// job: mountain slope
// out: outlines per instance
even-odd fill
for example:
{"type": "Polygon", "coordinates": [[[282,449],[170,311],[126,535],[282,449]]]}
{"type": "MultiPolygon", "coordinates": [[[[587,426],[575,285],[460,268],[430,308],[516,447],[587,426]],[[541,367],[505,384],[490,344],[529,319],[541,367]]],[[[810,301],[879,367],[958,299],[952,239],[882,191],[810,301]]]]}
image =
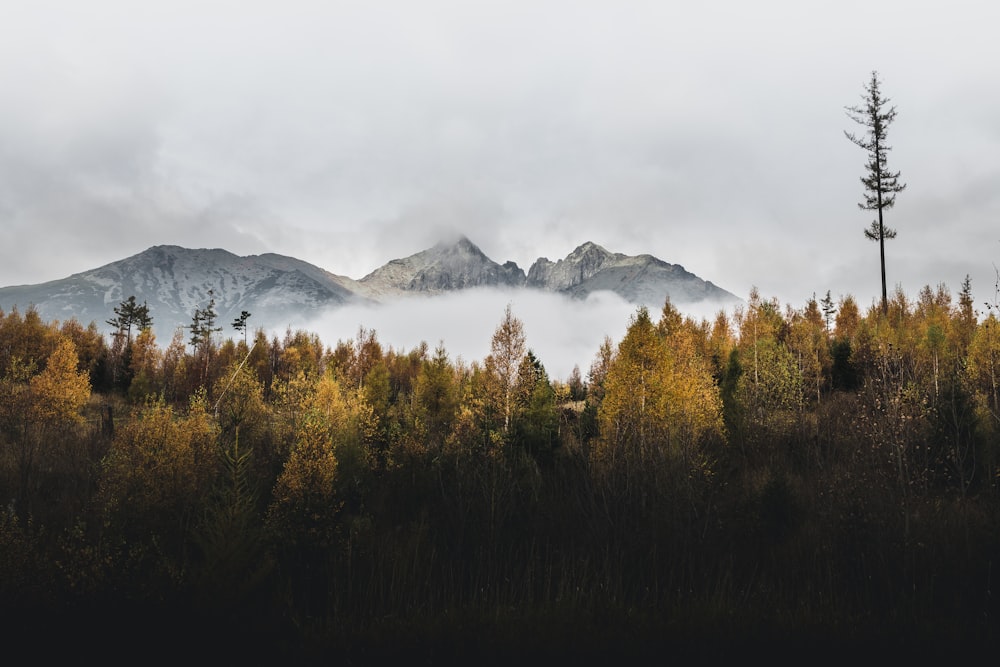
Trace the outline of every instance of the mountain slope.
{"type": "Polygon", "coordinates": [[[100,324],[113,315],[113,308],[131,295],[149,307],[157,338],[169,338],[177,327],[190,324],[195,308],[203,308],[214,298],[218,324],[225,327],[245,309],[252,314],[248,324],[254,328],[299,318],[305,313],[362,299],[353,280],[335,275],[301,260],[274,254],[240,257],[222,249],[187,249],[175,246],[161,245],[104,266],[45,283],[0,289],[0,308],[8,310],[15,306],[24,309],[33,305],[44,320],[67,320],[73,317],[85,324],[94,321],[100,324]]]}

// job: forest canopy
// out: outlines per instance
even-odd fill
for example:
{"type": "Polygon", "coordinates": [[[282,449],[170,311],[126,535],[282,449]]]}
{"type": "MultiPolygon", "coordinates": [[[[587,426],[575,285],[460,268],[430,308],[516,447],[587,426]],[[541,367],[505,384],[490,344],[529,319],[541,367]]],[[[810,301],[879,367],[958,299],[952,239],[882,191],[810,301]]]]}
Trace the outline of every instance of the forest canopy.
{"type": "Polygon", "coordinates": [[[551,378],[512,308],[500,313],[488,356],[466,363],[420,341],[409,351],[384,347],[373,329],[331,344],[302,329],[275,336],[238,328],[235,338],[210,325],[186,342],[181,330],[164,346],[139,319],[114,311],[126,335],[104,337],[93,323],[43,322],[35,311],[0,313],[0,489],[6,508],[0,517],[0,620],[28,632],[67,614],[80,635],[100,631],[92,611],[138,630],[136,609],[156,611],[157,627],[230,629],[244,643],[251,636],[288,652],[308,646],[360,652],[404,634],[443,644],[475,632],[501,643],[570,644],[582,655],[634,633],[694,650],[711,637],[768,639],[790,629],[848,642],[868,639],[873,632],[928,641],[938,638],[976,642],[996,635],[996,603],[989,594],[993,562],[1000,551],[1000,328],[994,306],[976,312],[967,279],[956,298],[943,284],[910,297],[897,288],[887,305],[862,311],[852,297],[813,299],[797,309],[751,291],[745,306],[700,321],[683,315],[668,299],[659,312],[637,307],[620,342],[607,339],[585,367],[564,380],[551,378]]]}

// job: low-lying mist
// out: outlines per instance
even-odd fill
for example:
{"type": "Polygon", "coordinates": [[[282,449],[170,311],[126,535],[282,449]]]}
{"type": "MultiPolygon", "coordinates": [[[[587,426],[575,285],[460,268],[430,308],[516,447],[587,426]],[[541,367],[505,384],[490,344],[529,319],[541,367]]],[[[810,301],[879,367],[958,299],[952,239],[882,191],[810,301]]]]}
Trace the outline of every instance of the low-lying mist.
{"type": "MultiPolygon", "coordinates": [[[[567,380],[577,365],[584,379],[606,336],[615,344],[620,341],[639,306],[628,302],[612,292],[593,293],[582,301],[562,295],[527,289],[512,290],[508,289],[477,288],[435,296],[412,296],[372,306],[352,305],[332,309],[320,317],[303,322],[293,327],[317,334],[324,344],[333,348],[338,342],[356,339],[360,329],[372,330],[383,347],[405,352],[415,349],[424,341],[432,352],[441,343],[452,361],[482,361],[490,352],[492,336],[503,318],[505,309],[509,303],[513,315],[523,323],[526,345],[542,363],[552,380],[567,380]]],[[[697,319],[714,317],[719,308],[696,304],[674,304],[684,313],[697,319]]],[[[655,322],[659,317],[661,305],[648,307],[655,322]]]]}

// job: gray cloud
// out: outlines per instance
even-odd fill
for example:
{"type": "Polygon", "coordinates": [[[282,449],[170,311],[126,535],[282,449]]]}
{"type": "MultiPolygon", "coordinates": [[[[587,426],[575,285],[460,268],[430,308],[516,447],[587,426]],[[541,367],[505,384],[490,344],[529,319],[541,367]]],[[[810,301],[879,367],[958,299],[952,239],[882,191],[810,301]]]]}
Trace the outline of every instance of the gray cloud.
{"type": "Polygon", "coordinates": [[[41,282],[100,265],[162,243],[292,255],[357,279],[385,262],[426,248],[442,233],[461,230],[497,261],[513,260],[526,269],[539,255],[557,260],[588,239],[620,253],[651,253],[743,296],[753,287],[798,307],[813,293],[853,294],[864,305],[879,292],[877,247],[861,236],[869,215],[857,210],[864,155],[841,134],[851,126],[842,108],[857,102],[870,69],[878,68],[899,111],[890,161],[909,185],[886,220],[900,232],[887,249],[889,279],[914,294],[925,284],[948,283],[955,291],[967,272],[980,299],[992,294],[998,252],[996,179],[1000,174],[1000,103],[995,68],[999,55],[993,33],[1000,11],[980,2],[954,2],[946,12],[900,2],[823,4],[726,2],[693,7],[657,2],[394,2],[340,3],[98,2],[13,3],[0,10],[7,34],[0,48],[0,82],[6,94],[0,120],[0,285],[41,282]]]}

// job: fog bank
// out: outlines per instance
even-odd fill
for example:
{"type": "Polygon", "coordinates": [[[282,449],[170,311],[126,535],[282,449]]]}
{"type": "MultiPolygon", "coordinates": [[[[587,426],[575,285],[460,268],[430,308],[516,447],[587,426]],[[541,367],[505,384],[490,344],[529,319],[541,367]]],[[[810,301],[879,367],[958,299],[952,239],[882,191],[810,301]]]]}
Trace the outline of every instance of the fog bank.
{"type": "MultiPolygon", "coordinates": [[[[614,345],[620,341],[639,306],[628,302],[611,292],[593,293],[585,301],[535,290],[471,289],[438,296],[413,296],[374,306],[349,306],[332,309],[320,317],[296,324],[291,327],[317,334],[325,346],[334,347],[338,342],[354,339],[361,328],[374,331],[383,348],[392,348],[398,352],[408,352],[425,342],[432,351],[441,343],[452,361],[481,361],[489,354],[492,337],[500,323],[509,303],[513,315],[523,323],[527,346],[543,364],[552,380],[566,380],[577,365],[584,379],[605,337],[610,337],[614,345]]],[[[699,304],[675,304],[682,312],[698,319],[714,317],[719,307],[699,304]]],[[[649,307],[655,322],[659,317],[659,308],[649,307]]]]}

